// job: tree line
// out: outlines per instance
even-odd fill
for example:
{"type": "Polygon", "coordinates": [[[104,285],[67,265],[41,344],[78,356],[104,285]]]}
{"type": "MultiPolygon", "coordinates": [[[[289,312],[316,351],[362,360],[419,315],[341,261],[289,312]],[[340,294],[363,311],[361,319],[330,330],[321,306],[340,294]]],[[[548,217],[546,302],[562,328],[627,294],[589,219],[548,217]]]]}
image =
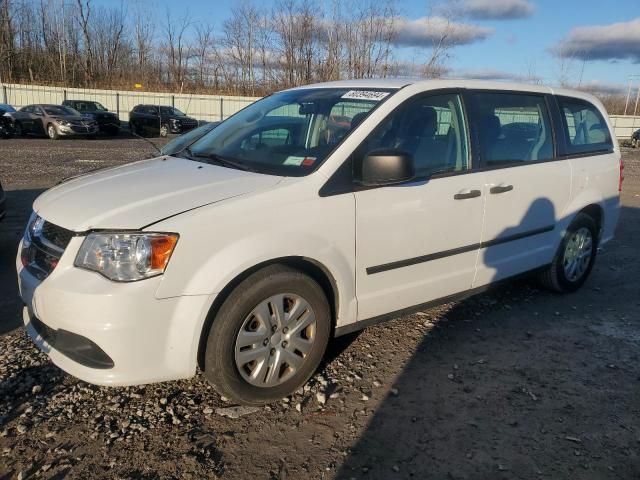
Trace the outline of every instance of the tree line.
{"type": "MultiPolygon", "coordinates": [[[[116,6],[98,5],[91,0],[0,0],[0,83],[29,83],[72,87],[130,89],[139,83],[146,91],[163,91],[261,96],[277,90],[308,83],[341,79],[410,76],[437,77],[446,73],[452,49],[460,44],[456,42],[457,20],[454,7],[448,11],[442,8],[432,18],[428,41],[413,50],[413,61],[398,59],[398,39],[402,26],[397,0],[276,0],[272,7],[264,7],[256,0],[239,0],[222,24],[216,25],[205,19],[215,19],[215,12],[186,12],[179,14],[157,10],[157,5],[150,0],[123,1],[116,6]]],[[[600,96],[612,113],[622,109],[623,95],[601,92],[600,96]]],[[[573,60],[563,60],[558,76],[559,84],[570,86],[569,81],[573,60]]],[[[540,78],[532,71],[522,80],[540,83],[540,78]]]]}
{"type": "Polygon", "coordinates": [[[148,90],[212,91],[257,96],[278,89],[312,82],[351,78],[384,77],[415,73],[412,66],[397,60],[394,55],[393,43],[396,30],[396,0],[367,0],[318,2],[314,0],[278,0],[271,9],[264,8],[252,1],[246,0],[233,7],[230,16],[215,30],[214,25],[186,13],[178,17],[168,12],[158,14],[149,2],[124,2],[116,7],[99,6],[89,0],[0,0],[0,80],[7,83],[22,81],[80,87],[121,87],[141,83],[148,90]]]}

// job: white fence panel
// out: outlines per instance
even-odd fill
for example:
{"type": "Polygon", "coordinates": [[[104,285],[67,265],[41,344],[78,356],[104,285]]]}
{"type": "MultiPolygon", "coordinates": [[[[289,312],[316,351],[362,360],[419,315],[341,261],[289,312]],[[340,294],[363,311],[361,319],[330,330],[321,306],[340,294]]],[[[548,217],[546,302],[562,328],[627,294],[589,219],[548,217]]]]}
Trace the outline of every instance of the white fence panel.
{"type": "MultiPolygon", "coordinates": [[[[111,111],[117,112],[121,120],[128,121],[129,113],[135,105],[142,104],[169,105],[174,106],[185,113],[201,121],[218,121],[223,120],[250,104],[259,99],[259,97],[225,96],[215,95],[196,95],[135,91],[125,91],[69,88],[18,84],[1,84],[0,101],[12,104],[16,109],[29,104],[42,103],[60,104],[65,99],[89,100],[98,101],[111,111]]],[[[621,140],[630,138],[633,132],[640,128],[640,116],[609,115],[614,128],[616,137],[621,140]]]]}
{"type": "Polygon", "coordinates": [[[136,104],[149,104],[173,106],[187,114],[201,121],[219,121],[227,118],[241,109],[259,99],[261,97],[248,97],[234,96],[178,94],[140,91],[125,91],[90,89],[70,88],[15,84],[1,84],[0,102],[10,104],[18,108],[31,104],[61,104],[65,99],[72,100],[90,100],[100,102],[109,110],[117,113],[121,120],[128,121],[129,113],[136,104]]]}
{"type": "Polygon", "coordinates": [[[626,139],[630,139],[632,133],[639,129],[640,129],[640,116],[632,116],[614,115],[610,115],[610,119],[612,124],[614,128],[616,137],[621,140],[626,139]]]}

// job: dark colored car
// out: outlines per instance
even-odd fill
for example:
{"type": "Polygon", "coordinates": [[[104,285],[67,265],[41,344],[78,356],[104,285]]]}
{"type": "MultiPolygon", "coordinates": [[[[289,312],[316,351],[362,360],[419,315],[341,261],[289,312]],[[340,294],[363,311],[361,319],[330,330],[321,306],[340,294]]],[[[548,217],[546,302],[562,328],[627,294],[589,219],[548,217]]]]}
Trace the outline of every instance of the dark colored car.
{"type": "Polygon", "coordinates": [[[180,152],[194,143],[215,128],[220,122],[217,121],[204,124],[172,140],[162,147],[160,151],[161,155],[174,155],[180,152]]]}
{"type": "Polygon", "coordinates": [[[138,105],[133,108],[129,115],[129,126],[132,132],[141,135],[150,134],[165,137],[170,133],[181,134],[198,127],[198,120],[187,116],[179,110],[170,106],[144,105],[138,105]]]}
{"type": "Polygon", "coordinates": [[[5,108],[5,104],[0,104],[0,138],[11,138],[14,133],[13,124],[13,120],[9,114],[12,113],[11,110],[5,108]]]}
{"type": "Polygon", "coordinates": [[[120,125],[120,121],[116,113],[109,112],[108,109],[98,102],[83,100],[64,100],[62,105],[72,108],[77,111],[96,120],[100,131],[108,134],[109,135],[116,135],[119,133],[120,125]]]}
{"type": "Polygon", "coordinates": [[[631,144],[633,148],[637,148],[640,147],[640,129],[638,129],[632,134],[631,139],[631,144]]]}
{"type": "Polygon", "coordinates": [[[14,128],[16,135],[21,135],[29,133],[45,135],[54,140],[58,139],[62,136],[78,136],[91,137],[98,133],[98,124],[93,118],[83,115],[72,108],[60,105],[41,104],[26,106],[11,114],[14,124],[14,128]]]}
{"type": "Polygon", "coordinates": [[[1,220],[5,217],[6,213],[6,198],[1,182],[0,185],[0,220],[1,220]]]}

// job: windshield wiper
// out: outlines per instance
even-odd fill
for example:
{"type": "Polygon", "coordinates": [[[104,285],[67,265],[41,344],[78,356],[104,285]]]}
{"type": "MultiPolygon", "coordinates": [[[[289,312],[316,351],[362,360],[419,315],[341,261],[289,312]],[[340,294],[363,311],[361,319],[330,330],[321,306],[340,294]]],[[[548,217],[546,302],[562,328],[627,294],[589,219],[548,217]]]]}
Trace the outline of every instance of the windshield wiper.
{"type": "Polygon", "coordinates": [[[232,168],[244,171],[256,172],[258,171],[250,167],[244,163],[231,158],[214,153],[208,154],[202,154],[193,152],[190,147],[186,147],[183,151],[188,157],[192,159],[197,158],[205,158],[210,162],[214,162],[225,167],[232,168]]]}

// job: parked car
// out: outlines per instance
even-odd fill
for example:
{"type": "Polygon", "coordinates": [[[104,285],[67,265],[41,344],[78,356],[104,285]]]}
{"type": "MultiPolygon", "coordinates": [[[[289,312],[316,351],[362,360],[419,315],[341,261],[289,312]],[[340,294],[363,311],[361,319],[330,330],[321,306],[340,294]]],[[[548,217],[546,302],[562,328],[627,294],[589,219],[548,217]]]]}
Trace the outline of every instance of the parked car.
{"type": "Polygon", "coordinates": [[[91,137],[98,133],[98,124],[93,118],[83,115],[72,108],[60,105],[43,104],[27,105],[11,115],[14,122],[14,128],[16,135],[23,135],[28,133],[41,135],[45,135],[54,140],[64,136],[75,137],[79,136],[84,137],[91,137]]]}
{"type": "Polygon", "coordinates": [[[98,102],[82,100],[66,100],[61,104],[75,110],[86,116],[94,119],[98,124],[99,130],[113,136],[117,135],[119,132],[121,123],[116,113],[109,112],[108,109],[98,102]]]}
{"type": "Polygon", "coordinates": [[[215,127],[221,123],[217,121],[203,124],[201,126],[187,132],[170,141],[160,149],[160,154],[165,155],[175,155],[191,145],[215,128],[215,127]]]}
{"type": "Polygon", "coordinates": [[[0,109],[4,110],[5,112],[10,113],[15,112],[16,110],[12,105],[8,104],[0,103],[0,109]]]}
{"type": "Polygon", "coordinates": [[[19,248],[17,267],[26,328],[35,343],[62,369],[94,385],[132,385],[191,377],[199,365],[218,391],[235,402],[257,404],[277,400],[297,390],[317,369],[331,336],[342,335],[405,313],[472,295],[508,278],[534,271],[546,286],[558,292],[575,292],[588,278],[600,246],[612,239],[618,218],[622,173],[621,155],[601,102],[584,92],[538,86],[462,80],[401,80],[344,81],[301,87],[270,95],[235,114],[176,156],[162,156],[72,179],[38,197],[19,248]]]}
{"type": "Polygon", "coordinates": [[[639,148],[640,146],[640,129],[638,129],[632,134],[631,139],[631,144],[633,148],[639,148]]]}
{"type": "Polygon", "coordinates": [[[4,104],[0,104],[0,138],[10,138],[14,135],[13,125],[13,121],[10,115],[11,112],[14,111],[10,106],[4,104]]]}
{"type": "Polygon", "coordinates": [[[1,183],[0,181],[0,222],[6,215],[6,196],[1,183]]]}
{"type": "Polygon", "coordinates": [[[158,135],[165,138],[169,133],[181,134],[197,127],[199,122],[195,119],[187,116],[179,110],[170,106],[144,105],[138,105],[133,108],[129,115],[129,126],[132,132],[141,135],[158,135]]]}

